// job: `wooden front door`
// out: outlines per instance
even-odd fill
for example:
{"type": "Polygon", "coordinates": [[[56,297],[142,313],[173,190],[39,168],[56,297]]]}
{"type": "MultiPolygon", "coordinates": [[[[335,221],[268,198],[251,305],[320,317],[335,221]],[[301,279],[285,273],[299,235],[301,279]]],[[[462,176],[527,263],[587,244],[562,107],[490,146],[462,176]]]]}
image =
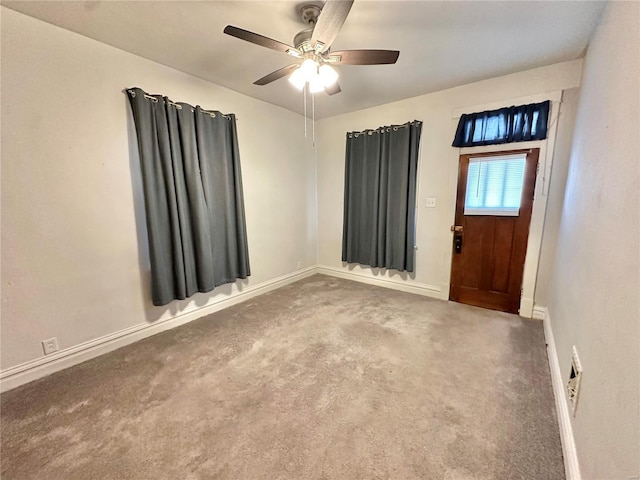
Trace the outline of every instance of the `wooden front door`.
{"type": "Polygon", "coordinates": [[[533,149],[460,156],[458,186],[453,240],[454,244],[451,275],[450,300],[491,309],[513,313],[518,313],[520,301],[524,266],[533,201],[539,153],[539,149],[533,149]]]}

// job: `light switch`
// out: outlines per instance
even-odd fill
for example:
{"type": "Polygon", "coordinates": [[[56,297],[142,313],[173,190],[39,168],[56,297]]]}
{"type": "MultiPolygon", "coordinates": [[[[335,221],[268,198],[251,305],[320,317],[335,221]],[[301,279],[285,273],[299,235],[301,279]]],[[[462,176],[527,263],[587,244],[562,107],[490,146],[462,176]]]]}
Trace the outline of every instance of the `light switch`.
{"type": "Polygon", "coordinates": [[[436,206],[436,197],[430,197],[426,199],[426,207],[431,208],[437,207],[436,206]]]}

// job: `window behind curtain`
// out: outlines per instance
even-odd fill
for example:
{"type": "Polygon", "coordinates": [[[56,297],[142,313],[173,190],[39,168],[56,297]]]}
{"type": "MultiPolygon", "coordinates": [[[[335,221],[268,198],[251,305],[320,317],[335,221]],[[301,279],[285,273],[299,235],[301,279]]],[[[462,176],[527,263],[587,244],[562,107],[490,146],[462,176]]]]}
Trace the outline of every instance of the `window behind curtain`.
{"type": "Polygon", "coordinates": [[[414,121],[401,125],[381,127],[375,130],[348,133],[346,143],[344,214],[342,261],[401,271],[414,271],[415,253],[415,211],[418,152],[422,122],[414,121]]]}
{"type": "Polygon", "coordinates": [[[145,200],[151,270],[151,291],[154,305],[164,305],[175,299],[182,300],[198,292],[210,292],[214,287],[250,276],[240,162],[235,117],[184,103],[176,103],[161,95],[150,95],[138,88],[126,89],[131,105],[137,136],[145,200]]]}

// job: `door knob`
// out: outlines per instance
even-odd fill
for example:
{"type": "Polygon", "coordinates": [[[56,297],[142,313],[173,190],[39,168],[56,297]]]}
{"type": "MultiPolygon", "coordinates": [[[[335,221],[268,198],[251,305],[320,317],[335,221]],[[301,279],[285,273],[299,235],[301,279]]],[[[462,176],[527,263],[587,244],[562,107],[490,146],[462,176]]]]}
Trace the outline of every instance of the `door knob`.
{"type": "Polygon", "coordinates": [[[450,228],[450,229],[452,232],[461,233],[463,232],[463,226],[457,225],[452,225],[450,228]]]}

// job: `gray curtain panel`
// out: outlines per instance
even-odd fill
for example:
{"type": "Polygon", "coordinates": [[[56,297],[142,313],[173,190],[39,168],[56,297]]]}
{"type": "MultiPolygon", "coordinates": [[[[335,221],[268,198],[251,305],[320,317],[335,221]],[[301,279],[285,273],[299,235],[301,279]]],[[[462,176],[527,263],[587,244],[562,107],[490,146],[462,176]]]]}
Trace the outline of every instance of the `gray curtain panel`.
{"type": "Polygon", "coordinates": [[[183,103],[173,103],[167,97],[147,94],[139,88],[126,89],[131,104],[138,140],[144,191],[152,280],[152,298],[154,305],[164,305],[175,299],[184,299],[198,292],[207,292],[219,285],[232,282],[250,275],[241,174],[235,116],[205,110],[183,103]]]}
{"type": "Polygon", "coordinates": [[[422,124],[419,120],[402,125],[381,127],[375,130],[348,133],[346,144],[342,261],[377,267],[413,272],[415,260],[415,211],[418,153],[422,124]]]}

